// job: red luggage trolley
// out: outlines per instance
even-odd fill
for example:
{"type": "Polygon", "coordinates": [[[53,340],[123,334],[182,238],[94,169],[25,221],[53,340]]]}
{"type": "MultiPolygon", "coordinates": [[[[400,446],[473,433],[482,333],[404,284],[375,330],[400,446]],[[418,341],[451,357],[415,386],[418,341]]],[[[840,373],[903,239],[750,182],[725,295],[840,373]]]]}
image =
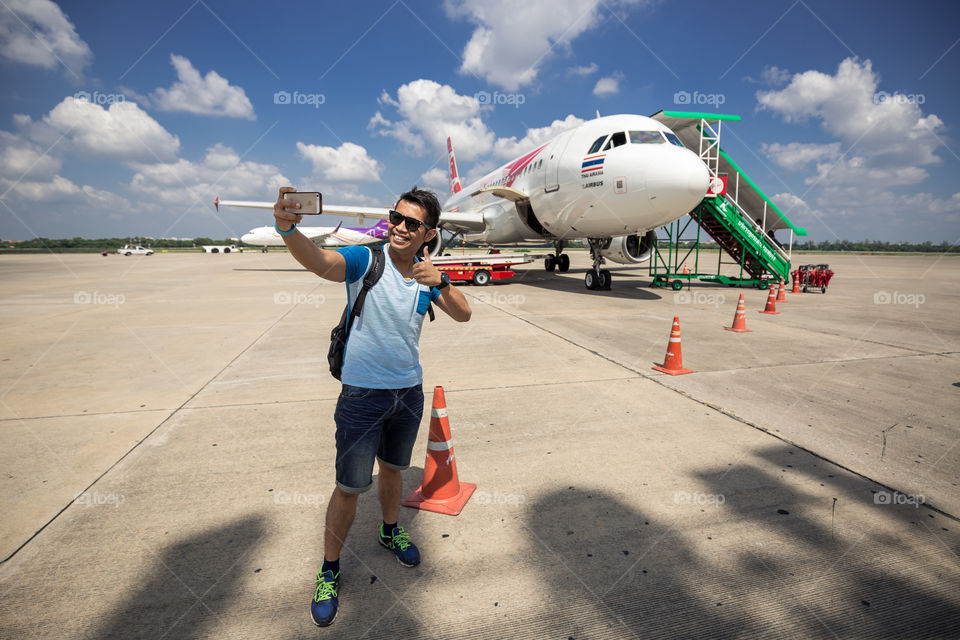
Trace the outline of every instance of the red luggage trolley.
{"type": "Polygon", "coordinates": [[[827,264],[811,264],[799,266],[797,270],[791,273],[794,280],[800,283],[802,292],[806,293],[811,289],[819,288],[821,293],[825,293],[830,281],[834,274],[827,264]]]}

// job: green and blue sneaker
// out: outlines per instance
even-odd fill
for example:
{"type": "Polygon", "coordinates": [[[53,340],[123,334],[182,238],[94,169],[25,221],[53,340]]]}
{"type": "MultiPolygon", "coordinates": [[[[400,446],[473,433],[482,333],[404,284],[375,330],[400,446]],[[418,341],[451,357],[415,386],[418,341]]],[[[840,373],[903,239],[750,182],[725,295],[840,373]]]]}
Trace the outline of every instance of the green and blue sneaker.
{"type": "Polygon", "coordinates": [[[330,625],[335,619],[338,609],[338,594],[340,578],[340,570],[335,574],[329,570],[317,575],[316,583],[317,587],[311,605],[311,618],[316,625],[322,627],[330,625]]]}
{"type": "Polygon", "coordinates": [[[393,552],[400,563],[405,566],[410,567],[417,566],[420,562],[420,555],[416,546],[409,540],[409,536],[402,527],[394,525],[388,534],[382,523],[379,528],[379,535],[378,537],[380,545],[393,552]]]}

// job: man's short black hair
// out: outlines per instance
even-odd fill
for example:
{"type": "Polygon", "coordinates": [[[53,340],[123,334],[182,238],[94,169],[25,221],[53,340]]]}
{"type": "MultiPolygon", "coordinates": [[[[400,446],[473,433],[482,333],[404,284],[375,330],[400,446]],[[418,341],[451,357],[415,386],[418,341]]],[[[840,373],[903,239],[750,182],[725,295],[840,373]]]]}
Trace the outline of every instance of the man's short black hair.
{"type": "Polygon", "coordinates": [[[397,205],[402,201],[406,201],[419,206],[425,211],[424,221],[429,228],[436,228],[439,222],[441,207],[437,197],[433,191],[419,188],[415,185],[411,190],[401,195],[398,200],[397,205]]]}

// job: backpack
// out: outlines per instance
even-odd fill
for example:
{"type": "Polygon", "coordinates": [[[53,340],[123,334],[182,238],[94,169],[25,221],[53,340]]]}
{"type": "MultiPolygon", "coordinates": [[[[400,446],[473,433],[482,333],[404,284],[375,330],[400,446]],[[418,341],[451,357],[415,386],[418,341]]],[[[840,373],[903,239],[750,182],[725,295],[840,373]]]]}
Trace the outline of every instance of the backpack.
{"type": "Polygon", "coordinates": [[[367,292],[380,278],[384,268],[385,260],[382,247],[371,247],[372,265],[364,278],[362,288],[358,295],[352,311],[348,318],[349,300],[345,307],[338,325],[332,329],[330,336],[331,340],[327,357],[331,374],[336,379],[340,381],[345,352],[345,347],[349,332],[354,320],[360,315],[367,292]]]}

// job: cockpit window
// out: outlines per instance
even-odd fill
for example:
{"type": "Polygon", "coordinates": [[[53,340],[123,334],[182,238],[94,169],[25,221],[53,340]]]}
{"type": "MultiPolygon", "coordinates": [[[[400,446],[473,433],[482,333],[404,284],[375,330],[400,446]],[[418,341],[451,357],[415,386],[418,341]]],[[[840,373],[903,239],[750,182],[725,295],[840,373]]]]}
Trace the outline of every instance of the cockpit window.
{"type": "Polygon", "coordinates": [[[612,134],[610,139],[604,147],[604,151],[626,144],[626,134],[623,132],[617,132],[612,134]]]}
{"type": "Polygon", "coordinates": [[[608,135],[604,135],[597,139],[590,147],[587,155],[595,154],[601,147],[603,143],[606,139],[608,135]]]}
{"type": "Polygon", "coordinates": [[[630,131],[629,134],[631,143],[638,144],[648,144],[653,143],[657,144],[666,142],[659,131],[630,131]]]}
{"type": "Polygon", "coordinates": [[[669,142],[675,145],[681,147],[685,147],[675,134],[667,132],[663,132],[669,142]]]}

